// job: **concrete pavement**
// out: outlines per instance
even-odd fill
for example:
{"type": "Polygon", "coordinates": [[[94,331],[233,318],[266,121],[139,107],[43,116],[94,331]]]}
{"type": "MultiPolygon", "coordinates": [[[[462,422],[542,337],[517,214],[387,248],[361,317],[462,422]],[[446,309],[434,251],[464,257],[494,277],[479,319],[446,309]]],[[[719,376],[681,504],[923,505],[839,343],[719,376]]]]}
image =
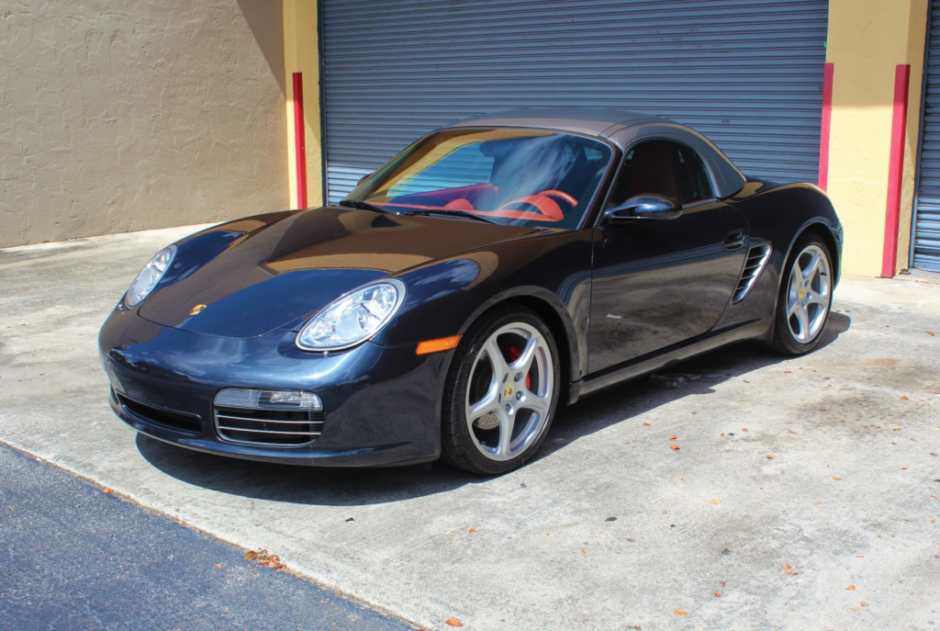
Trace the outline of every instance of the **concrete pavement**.
{"type": "Polygon", "coordinates": [[[446,620],[455,616],[470,630],[721,629],[927,629],[940,627],[940,430],[940,286],[930,278],[887,280],[844,278],[822,347],[807,357],[786,361],[746,343],[687,363],[663,379],[638,381],[583,400],[561,414],[538,459],[519,471],[494,479],[473,478],[439,465],[430,470],[313,470],[235,461],[181,450],[140,437],[111,414],[95,345],[98,328],[144,262],[160,247],[196,229],[191,227],[0,250],[0,440],[103,484],[140,503],[246,549],[264,548],[279,555],[293,571],[432,629],[447,629],[446,620]]]}

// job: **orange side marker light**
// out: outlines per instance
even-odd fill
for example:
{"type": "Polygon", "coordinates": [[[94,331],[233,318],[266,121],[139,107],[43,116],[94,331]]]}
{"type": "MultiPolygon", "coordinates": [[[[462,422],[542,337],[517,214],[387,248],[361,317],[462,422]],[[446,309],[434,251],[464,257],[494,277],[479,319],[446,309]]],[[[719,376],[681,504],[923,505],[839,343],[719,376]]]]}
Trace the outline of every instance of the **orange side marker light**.
{"type": "Polygon", "coordinates": [[[450,350],[457,347],[461,339],[462,335],[423,341],[418,344],[416,351],[416,355],[421,355],[428,354],[450,350]]]}

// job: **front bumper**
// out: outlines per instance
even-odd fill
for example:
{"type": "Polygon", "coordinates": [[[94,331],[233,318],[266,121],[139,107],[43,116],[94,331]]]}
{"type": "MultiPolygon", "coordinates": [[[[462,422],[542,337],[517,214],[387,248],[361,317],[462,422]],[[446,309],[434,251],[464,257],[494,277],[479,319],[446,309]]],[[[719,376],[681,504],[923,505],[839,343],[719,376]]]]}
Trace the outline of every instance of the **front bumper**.
{"type": "Polygon", "coordinates": [[[112,386],[111,407],[118,416],[140,432],[157,439],[191,449],[233,457],[271,462],[326,466],[379,466],[416,463],[438,459],[440,451],[440,405],[449,353],[417,356],[414,345],[386,347],[370,342],[351,350],[327,355],[302,352],[294,344],[295,333],[281,330],[250,339],[221,338],[160,326],[138,316],[136,312],[116,309],[100,331],[99,348],[112,386]],[[227,387],[284,390],[305,390],[317,394],[323,402],[325,417],[321,436],[310,444],[294,446],[253,445],[222,440],[214,425],[212,403],[217,391],[227,387]],[[186,428],[166,420],[172,418],[188,419],[186,428]]]}

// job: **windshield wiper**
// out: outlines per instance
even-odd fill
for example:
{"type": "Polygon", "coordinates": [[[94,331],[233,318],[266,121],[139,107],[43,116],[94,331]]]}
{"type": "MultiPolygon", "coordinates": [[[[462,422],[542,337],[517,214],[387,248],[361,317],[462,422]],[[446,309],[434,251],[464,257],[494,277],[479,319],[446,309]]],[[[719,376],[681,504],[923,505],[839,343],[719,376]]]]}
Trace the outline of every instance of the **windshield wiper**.
{"type": "Polygon", "coordinates": [[[496,224],[497,222],[491,219],[474,214],[466,211],[458,210],[449,210],[445,211],[441,210],[415,210],[400,214],[407,215],[413,215],[451,217],[456,216],[463,217],[492,224],[496,224]]]}
{"type": "Polygon", "coordinates": [[[361,210],[366,210],[388,214],[394,214],[389,211],[381,207],[363,201],[353,200],[343,200],[338,203],[339,206],[354,208],[361,210]]]}

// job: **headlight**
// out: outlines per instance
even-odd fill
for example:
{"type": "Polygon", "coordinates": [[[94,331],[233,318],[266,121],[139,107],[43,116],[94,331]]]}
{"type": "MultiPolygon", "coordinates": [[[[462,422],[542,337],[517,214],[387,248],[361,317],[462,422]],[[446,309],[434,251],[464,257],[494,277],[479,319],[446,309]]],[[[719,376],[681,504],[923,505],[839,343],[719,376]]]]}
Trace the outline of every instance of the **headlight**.
{"type": "Polygon", "coordinates": [[[128,307],[132,307],[138,304],[147,297],[163,276],[175,257],[177,249],[174,244],[158,252],[144,267],[127,290],[125,297],[125,302],[128,307]]]}
{"type": "Polygon", "coordinates": [[[400,306],[404,298],[405,288],[404,284],[394,278],[366,286],[339,299],[325,308],[307,323],[299,333],[296,344],[300,349],[315,351],[339,350],[353,346],[372,337],[389,321],[400,306]]]}

